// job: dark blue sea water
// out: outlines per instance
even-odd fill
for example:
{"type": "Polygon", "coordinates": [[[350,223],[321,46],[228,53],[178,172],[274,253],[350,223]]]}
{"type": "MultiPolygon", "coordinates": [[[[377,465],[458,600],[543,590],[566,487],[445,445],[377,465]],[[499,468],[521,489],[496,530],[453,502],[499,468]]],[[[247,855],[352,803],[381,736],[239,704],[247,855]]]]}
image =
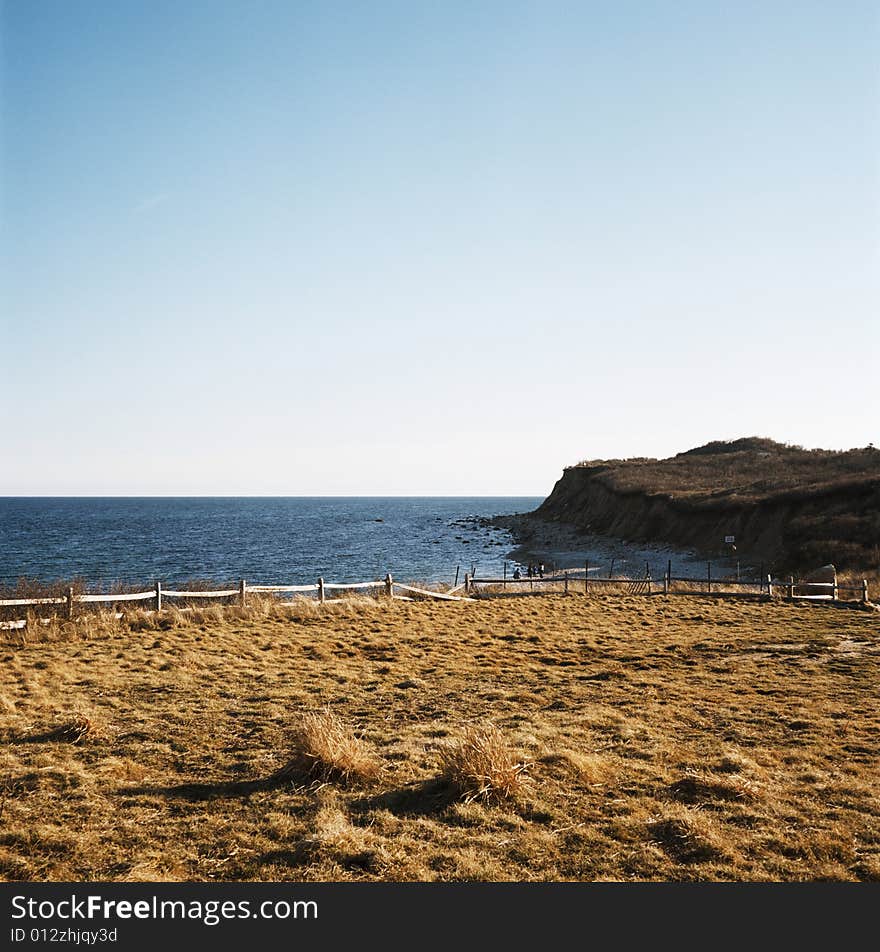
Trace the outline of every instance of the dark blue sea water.
{"type": "Polygon", "coordinates": [[[243,578],[254,584],[307,584],[323,576],[329,583],[377,580],[389,572],[402,581],[453,581],[456,573],[476,570],[484,577],[501,573],[506,554],[514,547],[508,532],[479,524],[482,517],[533,510],[541,501],[540,497],[350,498],[331,497],[235,498],[0,498],[0,583],[11,584],[24,576],[47,582],[83,578],[91,585],[116,582],[132,583],[161,581],[168,586],[197,579],[227,582],[243,578]]]}

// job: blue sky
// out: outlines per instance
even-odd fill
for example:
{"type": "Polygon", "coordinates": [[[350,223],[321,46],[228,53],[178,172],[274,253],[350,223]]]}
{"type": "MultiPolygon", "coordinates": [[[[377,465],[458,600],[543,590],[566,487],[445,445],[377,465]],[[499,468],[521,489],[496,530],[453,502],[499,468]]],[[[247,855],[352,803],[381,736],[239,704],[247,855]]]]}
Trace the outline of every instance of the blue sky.
{"type": "Polygon", "coordinates": [[[880,204],[880,20],[874,2],[458,3],[135,2],[8,0],[2,4],[2,177],[2,410],[7,423],[0,494],[547,494],[564,466],[586,457],[665,456],[714,439],[760,435],[803,445],[839,448],[878,443],[880,204]]]}

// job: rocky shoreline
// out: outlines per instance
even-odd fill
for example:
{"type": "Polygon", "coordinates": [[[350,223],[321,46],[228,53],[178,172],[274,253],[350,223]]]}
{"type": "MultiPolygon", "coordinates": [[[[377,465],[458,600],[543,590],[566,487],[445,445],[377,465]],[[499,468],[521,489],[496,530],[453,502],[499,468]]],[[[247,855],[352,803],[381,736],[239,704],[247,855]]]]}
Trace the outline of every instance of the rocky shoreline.
{"type": "MultiPolygon", "coordinates": [[[[704,577],[706,558],[692,550],[637,542],[589,533],[569,524],[543,519],[531,513],[496,516],[487,521],[490,525],[506,530],[512,537],[516,546],[506,555],[511,561],[523,565],[542,562],[550,569],[584,568],[589,562],[591,575],[606,576],[610,574],[643,577],[647,568],[654,577],[659,577],[671,561],[674,573],[689,577],[704,577]]],[[[719,572],[736,572],[736,562],[724,559],[712,559],[719,572]]]]}
{"type": "Polygon", "coordinates": [[[492,525],[507,530],[513,538],[516,547],[508,554],[513,561],[527,561],[546,560],[553,553],[561,555],[568,553],[573,557],[584,549],[589,548],[592,537],[570,525],[548,521],[530,514],[515,514],[496,517],[490,521],[492,525]]]}

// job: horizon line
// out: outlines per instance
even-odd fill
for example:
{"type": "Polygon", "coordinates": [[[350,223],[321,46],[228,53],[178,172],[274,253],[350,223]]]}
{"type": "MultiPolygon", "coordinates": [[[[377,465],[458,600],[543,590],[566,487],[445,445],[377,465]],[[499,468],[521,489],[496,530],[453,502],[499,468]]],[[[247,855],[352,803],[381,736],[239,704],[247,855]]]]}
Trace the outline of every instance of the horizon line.
{"type": "Polygon", "coordinates": [[[91,494],[64,493],[60,494],[0,494],[0,499],[107,499],[111,498],[126,499],[258,499],[329,499],[333,498],[348,499],[370,498],[377,499],[410,499],[421,498],[432,499],[473,498],[539,498],[547,493],[504,493],[500,494],[478,493],[455,493],[451,494],[429,493],[381,494],[353,494],[349,493],[327,494],[232,494],[228,493],[208,494],[174,494],[170,493],[152,494],[129,494],[125,493],[91,494]]]}

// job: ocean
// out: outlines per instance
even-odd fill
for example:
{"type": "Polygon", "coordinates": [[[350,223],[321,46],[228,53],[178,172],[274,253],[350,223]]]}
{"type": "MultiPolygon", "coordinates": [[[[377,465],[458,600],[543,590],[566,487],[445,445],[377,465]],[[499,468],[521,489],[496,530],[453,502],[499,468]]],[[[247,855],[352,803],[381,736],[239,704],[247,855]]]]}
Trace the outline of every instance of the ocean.
{"type": "Polygon", "coordinates": [[[322,577],[328,582],[354,582],[381,579],[389,572],[402,581],[449,582],[474,570],[483,577],[500,575],[513,542],[508,532],[484,524],[493,515],[532,511],[542,502],[541,497],[402,497],[74,498],[0,497],[0,584],[13,585],[22,577],[48,583],[82,578],[90,587],[160,581],[169,587],[192,580],[227,582],[244,579],[253,584],[309,584],[322,577]]]}

